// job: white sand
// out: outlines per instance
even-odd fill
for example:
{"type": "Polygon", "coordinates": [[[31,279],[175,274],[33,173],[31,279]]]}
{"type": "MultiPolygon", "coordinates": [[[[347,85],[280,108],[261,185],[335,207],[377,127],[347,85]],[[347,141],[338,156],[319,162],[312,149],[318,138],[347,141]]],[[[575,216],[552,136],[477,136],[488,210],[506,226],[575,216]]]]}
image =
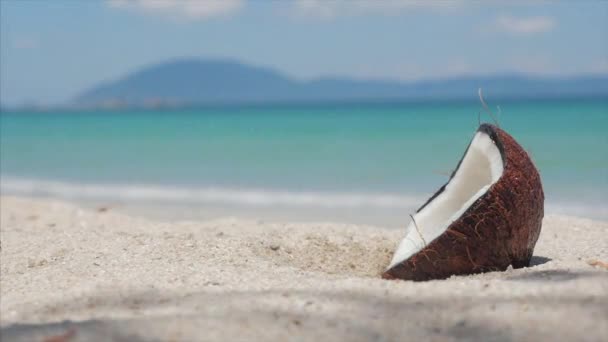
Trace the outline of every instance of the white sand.
{"type": "Polygon", "coordinates": [[[533,267],[429,282],[384,281],[378,277],[404,232],[379,228],[334,224],[285,224],[227,219],[202,222],[153,222],[117,213],[111,208],[107,211],[84,210],[72,205],[53,201],[1,197],[1,249],[0,312],[3,341],[33,341],[74,330],[70,341],[197,340],[349,340],[454,340],[467,339],[491,341],[516,340],[580,340],[599,341],[608,336],[608,270],[600,266],[590,266],[589,261],[608,261],[608,223],[560,216],[547,217],[536,249],[533,267]]]}

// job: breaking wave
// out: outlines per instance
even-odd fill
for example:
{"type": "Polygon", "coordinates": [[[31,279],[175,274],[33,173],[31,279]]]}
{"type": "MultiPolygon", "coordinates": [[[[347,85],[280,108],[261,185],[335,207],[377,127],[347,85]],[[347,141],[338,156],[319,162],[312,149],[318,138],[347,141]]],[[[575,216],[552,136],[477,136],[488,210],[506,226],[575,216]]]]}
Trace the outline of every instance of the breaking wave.
{"type": "Polygon", "coordinates": [[[148,201],[245,205],[256,206],[271,206],[278,205],[335,208],[350,208],[363,207],[392,208],[415,207],[422,203],[423,198],[412,196],[403,196],[388,194],[348,193],[326,192],[299,192],[258,189],[237,189],[213,187],[195,187],[189,188],[181,187],[149,185],[105,184],[89,184],[3,177],[0,181],[0,188],[3,194],[38,196],[45,196],[65,198],[104,200],[148,201]]]}
{"type": "MultiPolygon", "coordinates": [[[[185,187],[153,185],[110,184],[78,183],[8,177],[2,176],[0,180],[0,190],[2,194],[49,197],[68,199],[103,200],[143,202],[165,202],[191,204],[237,205],[267,207],[275,206],[313,208],[360,209],[362,213],[367,209],[398,209],[408,211],[415,211],[429,197],[422,195],[400,195],[377,193],[371,193],[287,191],[263,189],[243,189],[212,187],[185,187]]],[[[545,213],[550,214],[563,214],[604,220],[608,220],[608,207],[603,203],[586,203],[556,200],[545,202],[545,213]]]]}

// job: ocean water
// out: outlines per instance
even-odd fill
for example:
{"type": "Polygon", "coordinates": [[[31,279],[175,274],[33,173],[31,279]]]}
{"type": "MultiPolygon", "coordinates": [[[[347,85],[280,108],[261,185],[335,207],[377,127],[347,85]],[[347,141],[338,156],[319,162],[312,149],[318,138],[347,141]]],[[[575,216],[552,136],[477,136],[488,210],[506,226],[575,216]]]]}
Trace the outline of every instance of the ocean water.
{"type": "MultiPolygon", "coordinates": [[[[481,106],[476,102],[441,103],[296,105],[211,108],[149,111],[137,110],[105,111],[1,112],[0,117],[0,183],[2,193],[125,202],[149,202],[161,207],[185,205],[195,208],[227,208],[238,217],[238,211],[253,213],[278,212],[303,216],[316,210],[325,212],[323,219],[331,220],[333,212],[345,214],[336,220],[355,221],[362,217],[391,216],[390,223],[406,222],[409,214],[447,180],[477,128],[481,106]]],[[[541,174],[546,196],[546,212],[608,219],[608,99],[501,101],[497,119],[502,127],[515,137],[531,155],[541,174]]],[[[481,113],[481,121],[492,122],[491,116],[481,113]]]]}

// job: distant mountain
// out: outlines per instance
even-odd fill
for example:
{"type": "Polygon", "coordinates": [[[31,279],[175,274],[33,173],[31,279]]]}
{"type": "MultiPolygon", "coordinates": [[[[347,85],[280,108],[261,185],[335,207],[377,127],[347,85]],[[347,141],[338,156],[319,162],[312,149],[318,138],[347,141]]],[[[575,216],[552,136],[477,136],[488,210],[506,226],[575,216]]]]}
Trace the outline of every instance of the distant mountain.
{"type": "Polygon", "coordinates": [[[593,96],[608,96],[608,76],[565,78],[540,78],[518,75],[499,75],[488,77],[465,77],[449,79],[412,82],[382,81],[370,81],[324,78],[306,82],[294,80],[272,69],[251,66],[228,60],[199,60],[190,59],[167,62],[148,67],[115,81],[99,85],[84,92],[74,99],[73,105],[90,107],[109,106],[174,106],[214,104],[343,101],[474,99],[478,88],[482,87],[490,98],[519,98],[593,96]]]}

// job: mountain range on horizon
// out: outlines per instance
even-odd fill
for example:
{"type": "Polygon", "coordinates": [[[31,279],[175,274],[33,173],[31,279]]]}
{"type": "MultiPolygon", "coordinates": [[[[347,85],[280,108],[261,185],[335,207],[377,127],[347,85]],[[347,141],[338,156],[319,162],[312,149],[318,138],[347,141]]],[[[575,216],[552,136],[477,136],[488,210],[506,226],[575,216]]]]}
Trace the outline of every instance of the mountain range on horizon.
{"type": "Polygon", "coordinates": [[[270,68],[253,66],[226,59],[179,59],[152,65],[113,81],[103,83],[86,90],[70,101],[69,106],[86,107],[143,107],[274,103],[297,102],[339,102],[423,100],[463,100],[476,98],[478,88],[483,88],[486,95],[492,99],[513,98],[597,97],[608,97],[608,75],[584,76],[563,78],[551,77],[540,77],[518,74],[508,74],[484,76],[464,76],[455,78],[407,82],[384,80],[359,80],[344,78],[321,78],[309,81],[296,80],[270,68]]]}

